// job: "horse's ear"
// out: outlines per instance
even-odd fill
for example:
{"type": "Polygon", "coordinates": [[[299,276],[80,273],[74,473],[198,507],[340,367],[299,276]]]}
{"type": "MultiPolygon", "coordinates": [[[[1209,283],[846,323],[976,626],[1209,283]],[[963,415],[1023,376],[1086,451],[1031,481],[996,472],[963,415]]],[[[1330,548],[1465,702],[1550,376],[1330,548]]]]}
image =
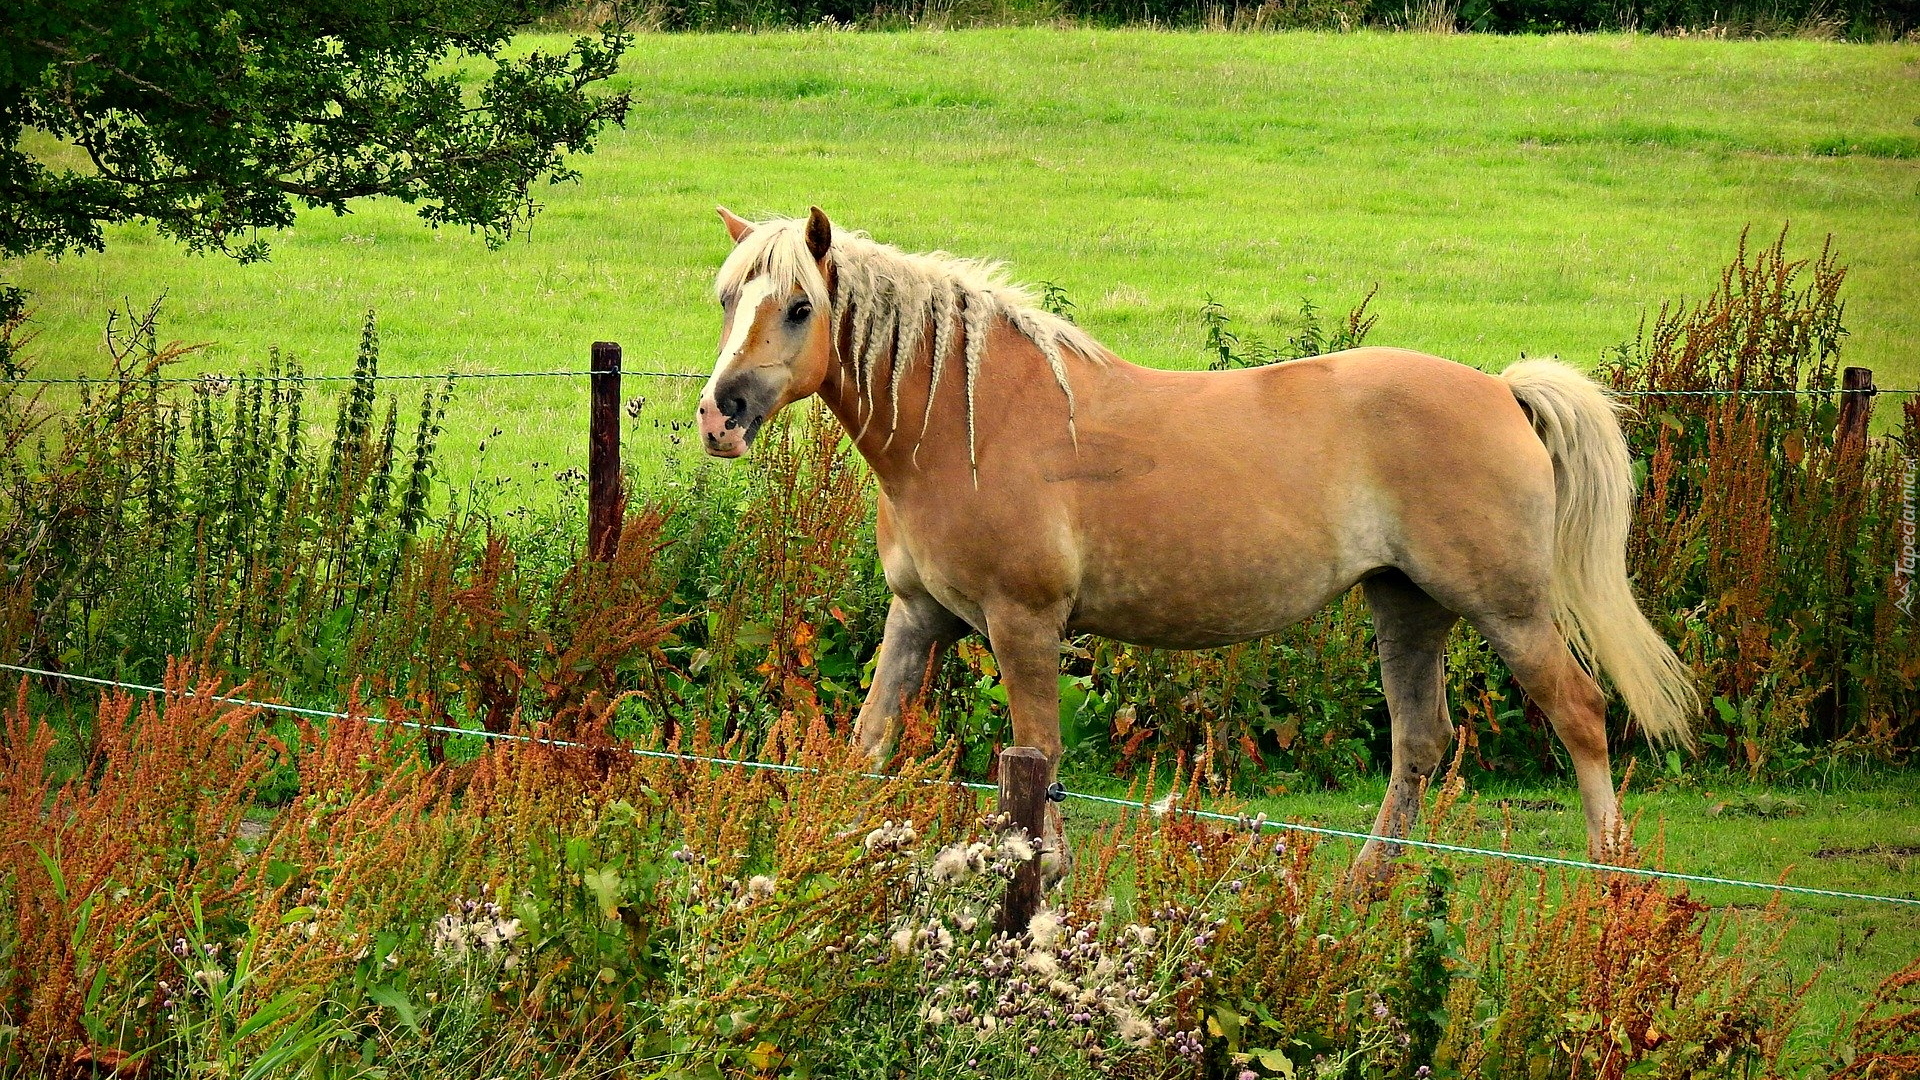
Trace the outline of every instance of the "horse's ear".
{"type": "Polygon", "coordinates": [[[806,231],[806,239],[809,251],[816,262],[823,260],[830,249],[832,234],[832,226],[824,212],[817,206],[812,206],[810,210],[806,231]]]}
{"type": "Polygon", "coordinates": [[[720,205],[717,210],[733,241],[737,244],[745,238],[752,230],[752,224],[738,217],[725,207],[720,205]]]}

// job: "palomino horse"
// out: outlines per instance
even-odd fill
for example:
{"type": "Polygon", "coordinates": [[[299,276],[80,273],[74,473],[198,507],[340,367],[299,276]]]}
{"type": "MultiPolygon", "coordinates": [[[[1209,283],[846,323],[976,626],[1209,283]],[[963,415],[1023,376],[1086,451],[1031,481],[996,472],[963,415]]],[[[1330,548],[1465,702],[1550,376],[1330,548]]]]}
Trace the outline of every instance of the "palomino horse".
{"type": "MultiPolygon", "coordinates": [[[[1486,636],[1569,750],[1581,792],[1590,850],[1604,856],[1618,837],[1601,688],[1575,655],[1608,679],[1647,736],[1686,743],[1698,703],[1686,670],[1637,608],[1624,563],[1631,494],[1629,455],[1609,398],[1588,378],[1556,362],[1524,361],[1496,375],[1416,352],[1376,347],[1224,373],[1151,370],[1121,361],[1073,324],[1042,311],[994,265],[937,254],[910,254],[834,228],[817,207],[808,218],[749,222],[719,211],[736,245],[717,275],[724,341],[697,412],[706,451],[721,458],[744,455],[764,421],[792,401],[821,394],[879,480],[878,543],[892,597],[873,685],[858,718],[857,741],[875,760],[891,756],[904,703],[923,695],[932,657],[971,630],[985,635],[1000,667],[1017,742],[1059,759],[1059,647],[1063,634],[1089,633],[1154,647],[1201,649],[1260,638],[1307,617],[1359,582],[1372,609],[1392,727],[1392,772],[1373,832],[1404,838],[1454,733],[1445,703],[1444,648],[1450,629],[1462,616],[1486,636]]],[[[1377,872],[1398,848],[1370,840],[1360,865],[1377,872]]]]}

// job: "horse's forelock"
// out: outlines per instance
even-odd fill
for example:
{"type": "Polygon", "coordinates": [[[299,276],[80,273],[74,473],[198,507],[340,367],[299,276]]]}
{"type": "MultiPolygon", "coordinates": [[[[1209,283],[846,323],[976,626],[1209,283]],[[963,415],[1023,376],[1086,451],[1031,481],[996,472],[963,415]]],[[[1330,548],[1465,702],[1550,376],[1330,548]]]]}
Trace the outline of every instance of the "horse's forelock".
{"type": "Polygon", "coordinates": [[[737,243],[721,266],[715,281],[715,295],[724,304],[732,301],[746,282],[757,277],[766,277],[777,292],[800,288],[817,307],[826,310],[830,301],[827,284],[806,245],[804,220],[777,218],[756,223],[751,231],[737,243]]]}

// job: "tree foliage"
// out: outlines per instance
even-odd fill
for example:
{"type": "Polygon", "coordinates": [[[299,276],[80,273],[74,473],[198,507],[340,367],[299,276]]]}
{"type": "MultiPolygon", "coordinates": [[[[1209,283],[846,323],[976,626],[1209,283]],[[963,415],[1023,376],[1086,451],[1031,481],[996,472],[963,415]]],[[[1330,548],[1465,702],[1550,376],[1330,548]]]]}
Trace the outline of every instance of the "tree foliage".
{"type": "Polygon", "coordinates": [[[574,179],[566,154],[587,153],[606,124],[623,122],[630,104],[626,94],[589,95],[588,88],[612,75],[630,38],[622,15],[559,52],[509,50],[512,35],[552,6],[539,0],[195,0],[0,0],[0,255],[103,248],[103,224],[143,219],[196,250],[219,250],[249,261],[266,255],[260,230],[287,227],[299,207],[325,207],[344,214],[351,199],[386,194],[417,205],[425,221],[480,229],[497,243],[534,212],[533,183],[574,179]]]}

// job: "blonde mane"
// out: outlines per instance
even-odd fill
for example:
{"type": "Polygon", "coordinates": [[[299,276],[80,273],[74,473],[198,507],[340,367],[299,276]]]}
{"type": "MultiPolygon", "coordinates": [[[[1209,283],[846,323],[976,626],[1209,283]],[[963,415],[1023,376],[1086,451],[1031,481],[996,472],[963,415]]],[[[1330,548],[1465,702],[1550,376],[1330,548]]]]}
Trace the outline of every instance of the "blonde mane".
{"type": "Polygon", "coordinates": [[[919,436],[924,438],[944,370],[956,353],[956,333],[964,333],[963,370],[970,463],[975,464],[975,389],[990,327],[1000,317],[1040,349],[1067,401],[1069,433],[1075,435],[1075,398],[1066,367],[1065,349],[1097,363],[1104,362],[1103,351],[1086,332],[1069,321],[1040,309],[1031,293],[1008,279],[1002,263],[956,257],[942,252],[915,254],[873,241],[863,233],[835,229],[829,254],[835,270],[836,288],[831,291],[806,246],[806,219],[774,218],[759,222],[735,247],[718,272],[715,289],[722,303],[731,301],[748,279],[763,275],[775,289],[800,288],[818,310],[831,310],[836,351],[843,335],[850,340],[852,355],[838,357],[859,386],[866,413],[856,437],[864,434],[877,409],[880,360],[893,355],[888,391],[890,410],[887,446],[898,433],[900,387],[930,328],[933,335],[929,388],[919,436]]]}

